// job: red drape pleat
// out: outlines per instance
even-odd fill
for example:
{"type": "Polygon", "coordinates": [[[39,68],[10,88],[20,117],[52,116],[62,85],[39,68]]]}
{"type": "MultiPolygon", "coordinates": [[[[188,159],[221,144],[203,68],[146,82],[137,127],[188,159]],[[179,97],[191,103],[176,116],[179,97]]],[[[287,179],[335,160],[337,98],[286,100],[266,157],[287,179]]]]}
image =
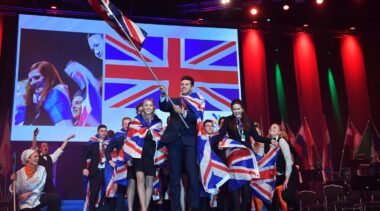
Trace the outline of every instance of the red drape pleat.
{"type": "Polygon", "coordinates": [[[346,35],[341,38],[341,51],[345,80],[349,111],[350,118],[354,123],[360,131],[363,131],[370,114],[370,110],[369,99],[366,76],[362,48],[358,38],[354,36],[350,35],[346,35]]]}
{"type": "Polygon", "coordinates": [[[264,42],[263,35],[259,31],[250,29],[241,31],[242,43],[242,54],[244,81],[245,93],[244,93],[248,116],[255,121],[260,121],[261,117],[264,131],[267,131],[270,122],[268,97],[266,63],[264,42]]]}
{"type": "Polygon", "coordinates": [[[3,17],[0,13],[0,56],[1,58],[2,44],[3,30],[3,17]]]}
{"type": "Polygon", "coordinates": [[[314,43],[311,35],[303,32],[299,32],[294,37],[293,41],[294,59],[296,80],[301,122],[303,118],[306,118],[317,146],[319,154],[320,156],[322,151],[323,117],[323,111],[320,90],[317,61],[314,43]]]}

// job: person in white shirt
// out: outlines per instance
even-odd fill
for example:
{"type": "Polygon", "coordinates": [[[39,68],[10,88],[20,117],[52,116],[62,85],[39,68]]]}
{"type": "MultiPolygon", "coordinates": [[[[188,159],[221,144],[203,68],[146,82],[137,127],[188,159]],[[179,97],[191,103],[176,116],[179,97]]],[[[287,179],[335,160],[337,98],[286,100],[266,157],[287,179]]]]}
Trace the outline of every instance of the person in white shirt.
{"type": "Polygon", "coordinates": [[[269,130],[269,136],[277,140],[281,149],[277,157],[276,164],[276,189],[274,198],[272,204],[273,204],[272,208],[277,211],[278,202],[280,202],[281,210],[288,210],[291,206],[294,210],[298,210],[297,190],[298,182],[298,172],[294,164],[295,160],[298,156],[292,148],[291,144],[286,140],[286,134],[282,132],[281,128],[279,124],[272,124],[269,130]]]}
{"type": "Polygon", "coordinates": [[[37,147],[37,137],[39,133],[39,129],[37,127],[34,131],[33,139],[32,144],[32,149],[37,150],[39,150],[39,161],[38,164],[45,167],[47,174],[46,178],[46,182],[44,190],[44,192],[50,193],[54,193],[55,191],[53,179],[54,178],[53,165],[56,162],[63,152],[69,140],[75,137],[75,134],[72,134],[67,137],[59,148],[58,148],[51,154],[49,154],[49,147],[47,142],[42,142],[39,149],[37,147]]]}
{"type": "Polygon", "coordinates": [[[24,165],[24,167],[19,170],[14,174],[11,175],[11,180],[14,181],[9,188],[10,192],[14,193],[14,189],[18,197],[20,209],[23,211],[30,210],[39,210],[43,207],[48,207],[48,211],[61,211],[61,199],[57,194],[53,193],[44,193],[43,190],[45,185],[46,177],[47,173],[44,167],[38,164],[39,156],[35,150],[31,149],[27,149],[23,151],[21,156],[21,160],[24,165]]]}

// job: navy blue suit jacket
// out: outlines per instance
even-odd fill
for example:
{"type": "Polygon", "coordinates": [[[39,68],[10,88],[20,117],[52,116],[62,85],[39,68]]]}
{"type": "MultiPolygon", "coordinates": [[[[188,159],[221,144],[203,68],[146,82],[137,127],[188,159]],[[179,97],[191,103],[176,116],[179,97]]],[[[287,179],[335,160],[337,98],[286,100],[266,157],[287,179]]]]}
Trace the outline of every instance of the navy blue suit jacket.
{"type": "MultiPolygon", "coordinates": [[[[185,124],[182,121],[179,115],[175,112],[171,103],[167,100],[163,102],[160,101],[159,106],[160,110],[164,112],[170,112],[170,119],[162,137],[161,142],[166,143],[170,143],[174,141],[181,141],[185,145],[191,146],[195,146],[197,142],[196,135],[197,137],[196,130],[197,118],[195,113],[191,109],[187,109],[187,114],[184,119],[187,124],[190,128],[186,128],[185,124]]],[[[172,100],[174,104],[182,107],[182,98],[173,98],[172,100]]]]}

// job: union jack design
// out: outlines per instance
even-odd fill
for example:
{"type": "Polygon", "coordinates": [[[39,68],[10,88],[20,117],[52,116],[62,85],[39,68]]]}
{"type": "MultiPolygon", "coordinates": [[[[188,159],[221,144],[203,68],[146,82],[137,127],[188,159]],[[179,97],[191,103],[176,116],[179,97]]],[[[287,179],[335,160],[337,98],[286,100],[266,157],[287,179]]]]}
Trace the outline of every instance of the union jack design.
{"type": "Polygon", "coordinates": [[[258,166],[260,174],[260,178],[254,178],[251,182],[250,184],[254,195],[265,202],[270,204],[272,201],[274,191],[275,187],[276,169],[275,165],[279,149],[281,149],[279,147],[275,147],[269,150],[269,152],[263,156],[260,156],[256,154],[256,157],[258,161],[258,166]]]}
{"type": "Polygon", "coordinates": [[[194,93],[189,96],[182,96],[183,102],[196,114],[197,118],[198,145],[199,162],[201,178],[202,183],[205,191],[209,193],[217,193],[220,186],[222,186],[229,178],[228,170],[227,166],[223,163],[211,149],[211,146],[206,135],[205,131],[203,127],[203,116],[205,105],[204,99],[202,95],[198,93],[194,93]]]}
{"type": "Polygon", "coordinates": [[[256,158],[254,152],[239,142],[234,140],[230,139],[226,136],[223,141],[218,144],[220,148],[226,149],[227,163],[229,167],[230,173],[231,178],[228,185],[230,190],[235,190],[239,188],[243,185],[255,178],[259,178],[260,176],[256,158]]]}
{"type": "MultiPolygon", "coordinates": [[[[196,82],[194,91],[200,93],[207,98],[206,103],[205,110],[209,111],[223,111],[228,110],[232,99],[239,98],[239,84],[237,50],[236,42],[219,40],[207,40],[161,37],[153,37],[149,36],[144,43],[144,47],[141,52],[147,62],[161,81],[162,85],[168,86],[168,94],[173,97],[178,97],[180,88],[178,83],[183,75],[189,75],[193,77],[196,82]]],[[[145,65],[139,58],[138,54],[129,46],[109,35],[105,35],[105,72],[104,76],[105,90],[105,107],[116,108],[133,108],[145,98],[151,98],[158,99],[160,94],[157,84],[145,65]]]]}

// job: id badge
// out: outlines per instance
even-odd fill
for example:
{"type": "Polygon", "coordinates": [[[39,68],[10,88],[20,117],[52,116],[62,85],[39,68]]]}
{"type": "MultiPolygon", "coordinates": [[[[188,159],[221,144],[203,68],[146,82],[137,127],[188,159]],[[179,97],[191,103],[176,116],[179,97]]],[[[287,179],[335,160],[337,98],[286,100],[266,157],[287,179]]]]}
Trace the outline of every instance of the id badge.
{"type": "Polygon", "coordinates": [[[242,135],[242,139],[241,137],[242,142],[245,142],[245,135],[242,135]]]}

